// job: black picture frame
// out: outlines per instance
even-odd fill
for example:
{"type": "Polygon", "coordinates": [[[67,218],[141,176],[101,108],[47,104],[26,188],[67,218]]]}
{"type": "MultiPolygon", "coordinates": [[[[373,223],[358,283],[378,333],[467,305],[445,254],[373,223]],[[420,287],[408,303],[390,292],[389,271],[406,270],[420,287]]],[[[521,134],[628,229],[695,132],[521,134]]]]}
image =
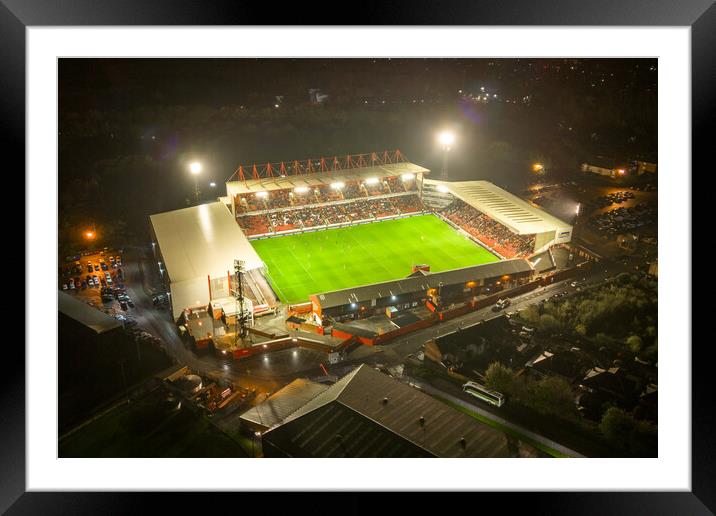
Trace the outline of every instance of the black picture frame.
{"type": "MultiPolygon", "coordinates": [[[[344,4],[319,1],[304,3],[267,3],[223,0],[208,2],[185,0],[112,0],[0,0],[0,93],[1,135],[6,157],[13,156],[16,170],[25,165],[25,30],[28,26],[139,25],[421,25],[690,26],[692,38],[692,167],[707,166],[714,121],[712,109],[716,84],[716,7],[711,0],[556,0],[535,2],[482,0],[430,2],[425,0],[355,3],[349,15],[344,4]]],[[[711,433],[715,421],[711,406],[713,387],[708,382],[710,365],[708,346],[692,346],[692,492],[654,492],[632,493],[509,493],[509,510],[522,507],[536,513],[565,514],[710,514],[716,507],[716,445],[711,433]]],[[[0,398],[0,510],[13,514],[113,513],[122,514],[149,508],[156,495],[107,493],[25,492],[25,355],[20,346],[5,344],[4,390],[0,398]]],[[[352,493],[341,500],[340,508],[354,512],[372,504],[369,497],[352,493]]],[[[174,506],[189,510],[185,495],[168,494],[160,495],[164,513],[174,506]]],[[[291,509],[318,509],[304,497],[293,495],[291,509]]],[[[217,494],[203,494],[203,510],[216,503],[217,494]]],[[[479,494],[481,504],[500,494],[479,494]]],[[[422,498],[416,495],[411,503],[422,506],[422,498]]],[[[688,349],[691,343],[669,343],[688,349]]],[[[383,502],[385,509],[391,510],[390,502],[383,502]]],[[[251,503],[242,494],[242,504],[251,503]]],[[[405,501],[398,505],[405,512],[405,501]]],[[[685,178],[691,171],[681,171],[685,178]]]]}

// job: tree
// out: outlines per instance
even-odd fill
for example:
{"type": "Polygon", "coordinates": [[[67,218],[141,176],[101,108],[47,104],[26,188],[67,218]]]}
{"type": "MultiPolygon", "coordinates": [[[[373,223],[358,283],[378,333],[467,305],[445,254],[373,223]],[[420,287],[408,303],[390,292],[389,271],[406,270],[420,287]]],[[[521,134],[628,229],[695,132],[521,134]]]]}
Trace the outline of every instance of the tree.
{"type": "Polygon", "coordinates": [[[642,348],[642,338],[637,335],[631,335],[627,338],[626,343],[627,345],[632,352],[636,354],[640,352],[642,348]]]}
{"type": "Polygon", "coordinates": [[[558,330],[560,327],[558,320],[553,316],[549,314],[542,314],[539,319],[539,323],[540,329],[544,331],[551,332],[558,330]]]}
{"type": "Polygon", "coordinates": [[[493,362],[486,371],[485,376],[485,380],[486,386],[501,393],[508,394],[513,394],[514,374],[512,369],[503,365],[499,362],[493,362]]]}
{"type": "Polygon", "coordinates": [[[627,447],[634,427],[634,422],[633,418],[623,410],[617,407],[610,407],[604,413],[599,427],[604,436],[613,443],[623,447],[627,447]]]}
{"type": "Polygon", "coordinates": [[[545,414],[551,414],[563,416],[570,416],[574,414],[575,407],[573,394],[570,384],[564,379],[557,377],[545,377],[534,384],[529,394],[529,402],[530,406],[539,412],[545,414]]]}
{"type": "Polygon", "coordinates": [[[600,430],[607,439],[614,445],[628,450],[631,454],[642,457],[649,457],[656,456],[658,443],[656,425],[635,419],[632,415],[617,407],[610,407],[605,412],[600,423],[600,430]]]}

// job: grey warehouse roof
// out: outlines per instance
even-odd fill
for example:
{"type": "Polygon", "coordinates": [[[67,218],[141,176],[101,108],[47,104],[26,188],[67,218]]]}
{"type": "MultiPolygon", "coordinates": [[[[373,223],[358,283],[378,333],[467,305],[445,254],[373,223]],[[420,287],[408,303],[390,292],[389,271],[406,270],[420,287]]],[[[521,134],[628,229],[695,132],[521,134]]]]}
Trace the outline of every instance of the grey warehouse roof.
{"type": "Polygon", "coordinates": [[[242,414],[240,420],[250,422],[268,428],[278,425],[294,412],[316,396],[326,390],[329,386],[322,384],[313,382],[303,379],[296,379],[280,390],[272,395],[265,401],[242,414]]]}
{"type": "Polygon", "coordinates": [[[246,270],[262,267],[262,262],[257,254],[225,205],[220,202],[213,202],[187,208],[151,215],[150,220],[165,262],[165,266],[172,283],[207,277],[225,277],[228,271],[233,271],[235,258],[244,260],[246,270]]]}
{"type": "Polygon", "coordinates": [[[363,364],[297,410],[281,424],[265,433],[263,439],[289,456],[300,457],[491,457],[512,457],[505,434],[492,428],[424,393],[375,370],[363,364]]]}
{"type": "Polygon", "coordinates": [[[72,296],[64,292],[60,291],[58,294],[58,311],[63,314],[84,325],[98,334],[101,334],[116,328],[122,327],[122,323],[114,318],[89,305],[78,300],[72,296]]]}
{"type": "Polygon", "coordinates": [[[449,285],[531,271],[533,270],[529,262],[524,259],[512,259],[458,269],[424,275],[335,291],[315,294],[323,309],[382,298],[390,296],[423,291],[443,285],[449,285]]]}

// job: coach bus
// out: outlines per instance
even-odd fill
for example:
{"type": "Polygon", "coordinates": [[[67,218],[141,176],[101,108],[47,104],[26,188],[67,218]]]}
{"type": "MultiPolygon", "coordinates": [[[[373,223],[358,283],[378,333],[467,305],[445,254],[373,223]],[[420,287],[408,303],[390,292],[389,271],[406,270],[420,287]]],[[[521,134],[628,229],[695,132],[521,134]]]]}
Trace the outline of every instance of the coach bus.
{"type": "Polygon", "coordinates": [[[469,381],[463,385],[463,391],[488,403],[500,407],[504,404],[504,396],[497,392],[489,389],[484,386],[474,382],[469,381]]]}

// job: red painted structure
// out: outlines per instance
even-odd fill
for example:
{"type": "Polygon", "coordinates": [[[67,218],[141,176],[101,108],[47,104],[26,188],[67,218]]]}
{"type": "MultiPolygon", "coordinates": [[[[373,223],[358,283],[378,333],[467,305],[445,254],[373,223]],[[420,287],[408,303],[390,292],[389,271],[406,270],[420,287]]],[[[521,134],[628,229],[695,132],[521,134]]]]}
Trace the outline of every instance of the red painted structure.
{"type": "Polygon", "coordinates": [[[228,178],[227,183],[236,177],[240,181],[245,181],[251,179],[269,178],[296,175],[302,175],[314,173],[348,170],[391,164],[408,162],[399,149],[392,151],[384,151],[380,153],[375,152],[352,155],[325,157],[314,159],[296,160],[288,162],[271,162],[264,164],[240,165],[236,171],[228,178]]]}

